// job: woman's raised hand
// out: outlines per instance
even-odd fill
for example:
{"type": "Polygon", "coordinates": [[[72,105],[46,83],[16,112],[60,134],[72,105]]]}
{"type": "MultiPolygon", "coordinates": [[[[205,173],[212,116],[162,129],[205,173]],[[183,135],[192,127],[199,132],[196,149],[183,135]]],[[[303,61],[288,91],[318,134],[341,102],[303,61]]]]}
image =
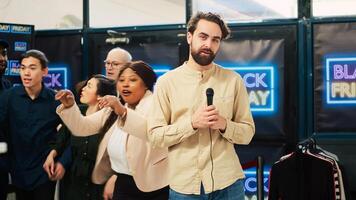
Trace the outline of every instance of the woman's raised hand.
{"type": "Polygon", "coordinates": [[[106,95],[106,96],[98,98],[99,102],[99,107],[100,109],[105,107],[109,107],[113,109],[115,113],[121,116],[126,112],[126,108],[122,105],[118,97],[116,96],[110,95],[106,95]]]}
{"type": "Polygon", "coordinates": [[[69,90],[61,90],[57,92],[55,96],[55,99],[60,101],[66,109],[67,108],[68,108],[74,105],[74,101],[75,102],[73,93],[69,90]]]}

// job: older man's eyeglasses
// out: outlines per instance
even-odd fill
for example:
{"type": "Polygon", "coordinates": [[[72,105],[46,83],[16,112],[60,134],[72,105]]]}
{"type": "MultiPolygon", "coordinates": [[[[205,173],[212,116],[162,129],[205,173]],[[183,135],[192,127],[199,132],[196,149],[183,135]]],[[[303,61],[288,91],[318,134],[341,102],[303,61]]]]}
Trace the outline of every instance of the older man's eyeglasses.
{"type": "Polygon", "coordinates": [[[110,61],[112,62],[105,60],[104,63],[106,68],[111,67],[115,68],[119,68],[123,63],[118,62],[114,61],[110,61]]]}

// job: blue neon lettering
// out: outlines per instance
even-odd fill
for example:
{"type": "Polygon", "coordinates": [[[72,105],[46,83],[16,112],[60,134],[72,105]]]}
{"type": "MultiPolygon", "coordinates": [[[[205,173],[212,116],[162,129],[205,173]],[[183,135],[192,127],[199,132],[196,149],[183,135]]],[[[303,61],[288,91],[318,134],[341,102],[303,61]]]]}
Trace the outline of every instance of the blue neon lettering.
{"type": "Polygon", "coordinates": [[[266,73],[261,73],[263,74],[256,73],[256,87],[259,87],[261,85],[266,88],[267,86],[267,85],[263,80],[266,75],[266,73]]]}
{"type": "Polygon", "coordinates": [[[355,79],[356,77],[356,71],[354,68],[353,72],[351,68],[349,65],[345,64],[345,65],[336,64],[333,66],[334,72],[334,79],[338,80],[343,79],[355,79]],[[353,73],[351,74],[349,74],[349,71],[353,73]]]}
{"type": "Polygon", "coordinates": [[[256,183],[256,179],[251,177],[250,177],[246,179],[245,183],[245,187],[247,191],[251,192],[255,192],[257,191],[257,187],[251,187],[250,185],[253,181],[255,185],[256,183]]]}

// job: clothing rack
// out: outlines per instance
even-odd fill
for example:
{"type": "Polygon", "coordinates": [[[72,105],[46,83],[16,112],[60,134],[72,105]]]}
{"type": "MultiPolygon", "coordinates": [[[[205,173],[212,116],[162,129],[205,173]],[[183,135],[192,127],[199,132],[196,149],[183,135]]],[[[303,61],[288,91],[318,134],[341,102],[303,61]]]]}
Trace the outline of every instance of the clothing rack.
{"type": "Polygon", "coordinates": [[[312,137],[310,137],[302,141],[297,144],[297,151],[304,153],[307,151],[305,150],[315,150],[316,148],[316,140],[312,137]]]}
{"type": "Polygon", "coordinates": [[[283,156],[276,162],[272,166],[269,179],[269,192],[268,199],[271,200],[283,199],[310,200],[314,199],[337,200],[345,200],[346,198],[342,174],[341,170],[337,162],[338,160],[337,156],[317,146],[315,138],[312,136],[296,144],[296,151],[283,156]]]}
{"type": "Polygon", "coordinates": [[[264,160],[262,156],[257,156],[257,166],[256,170],[257,186],[257,200],[263,200],[264,198],[264,183],[263,179],[264,167],[264,160]]]}
{"type": "Polygon", "coordinates": [[[263,180],[264,160],[262,156],[257,156],[256,159],[249,162],[243,164],[242,167],[244,170],[252,167],[256,167],[256,171],[257,189],[257,200],[263,200],[264,198],[264,182],[263,180]]]}

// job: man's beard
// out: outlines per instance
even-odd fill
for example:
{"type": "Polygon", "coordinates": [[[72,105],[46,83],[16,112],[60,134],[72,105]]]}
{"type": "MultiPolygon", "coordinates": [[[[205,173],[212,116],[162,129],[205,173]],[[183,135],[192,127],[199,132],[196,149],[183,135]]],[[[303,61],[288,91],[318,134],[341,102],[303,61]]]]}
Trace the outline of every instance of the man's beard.
{"type": "Polygon", "coordinates": [[[197,63],[202,66],[210,65],[215,58],[216,54],[215,54],[209,49],[199,49],[198,51],[194,51],[192,47],[191,53],[192,57],[195,61],[197,63]],[[204,52],[204,53],[208,53],[208,55],[206,56],[200,55],[204,52]]]}

